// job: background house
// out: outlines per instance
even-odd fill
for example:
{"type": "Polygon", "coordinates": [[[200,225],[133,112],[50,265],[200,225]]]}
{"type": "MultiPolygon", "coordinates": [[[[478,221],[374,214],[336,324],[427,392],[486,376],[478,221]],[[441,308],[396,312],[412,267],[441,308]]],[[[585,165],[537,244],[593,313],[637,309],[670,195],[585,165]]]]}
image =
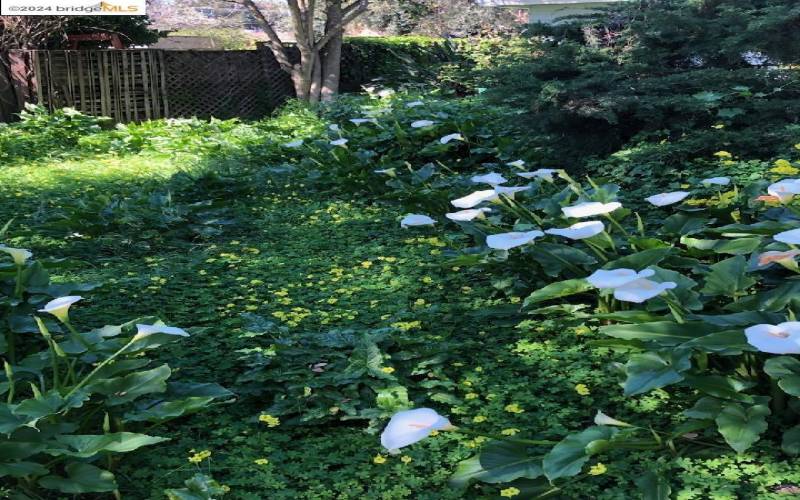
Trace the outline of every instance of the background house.
{"type": "Polygon", "coordinates": [[[558,18],[566,16],[590,13],[593,9],[626,0],[476,0],[479,5],[489,8],[503,8],[513,10],[517,17],[521,22],[534,23],[538,22],[549,24],[556,22],[558,18]]]}

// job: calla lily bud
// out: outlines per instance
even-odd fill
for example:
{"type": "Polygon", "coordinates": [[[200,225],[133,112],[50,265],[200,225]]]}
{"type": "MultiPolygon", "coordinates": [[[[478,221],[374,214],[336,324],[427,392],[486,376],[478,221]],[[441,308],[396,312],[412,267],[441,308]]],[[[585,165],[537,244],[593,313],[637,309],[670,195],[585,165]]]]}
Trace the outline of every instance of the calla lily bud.
{"type": "Polygon", "coordinates": [[[593,422],[597,425],[606,426],[632,427],[632,425],[609,416],[598,410],[593,422]]]}

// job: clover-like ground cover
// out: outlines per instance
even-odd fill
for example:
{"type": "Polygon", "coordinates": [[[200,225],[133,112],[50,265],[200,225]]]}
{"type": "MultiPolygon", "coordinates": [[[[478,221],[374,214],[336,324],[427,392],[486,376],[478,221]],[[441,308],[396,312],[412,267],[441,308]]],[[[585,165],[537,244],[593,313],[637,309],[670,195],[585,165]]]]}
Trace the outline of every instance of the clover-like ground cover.
{"type": "MultiPolygon", "coordinates": [[[[432,499],[498,496],[503,486],[479,485],[461,492],[446,485],[458,462],[474,454],[482,439],[450,433],[440,434],[396,456],[385,455],[375,432],[404,399],[439,408],[456,424],[488,433],[556,439],[591,422],[597,409],[613,408],[616,414],[638,415],[637,422],[662,422],[670,401],[664,390],[624,400],[607,365],[622,358],[606,349],[587,344],[598,335],[576,321],[554,320],[518,323],[518,297],[509,296],[478,268],[458,268],[449,263],[446,249],[465,243],[442,227],[399,229],[400,209],[391,203],[377,204],[367,196],[337,194],[339,186],[321,185],[304,175],[243,156],[211,158],[189,148],[186,155],[141,154],[122,157],[84,153],[69,160],[39,160],[35,165],[11,164],[0,170],[0,220],[15,218],[10,240],[43,256],[66,257],[83,261],[57,278],[102,283],[81,305],[80,326],[111,324],[139,314],[156,314],[171,324],[194,330],[192,338],[164,349],[160,354],[177,370],[199,381],[216,381],[240,394],[239,400],[172,423],[162,433],[172,441],[126,456],[116,471],[125,498],[163,498],[163,488],[178,487],[199,468],[230,488],[230,498],[401,498],[432,499]],[[324,345],[309,339],[344,331],[377,339],[372,345],[324,345]],[[134,201],[149,192],[148,203],[133,206],[100,224],[110,199],[134,201]],[[209,202],[191,227],[176,230],[169,218],[192,212],[191,204],[209,202]],[[64,238],[58,223],[77,216],[90,231],[64,238]],[[253,361],[277,348],[286,362],[260,365],[253,361]],[[345,406],[363,414],[363,419],[344,419],[345,406]],[[275,394],[283,394],[292,405],[288,410],[276,403],[275,394]],[[192,181],[174,182],[180,171],[192,172],[192,181]],[[323,385],[314,380],[318,374],[330,376],[323,385]],[[375,398],[372,388],[389,389],[375,398]]],[[[758,448],[743,455],[681,460],[669,466],[678,498],[769,498],[776,484],[800,482],[797,467],[770,459],[770,450],[758,448]]],[[[643,462],[657,458],[633,453],[614,455],[565,496],[573,498],[630,498],[637,495],[633,482],[643,462]]]]}

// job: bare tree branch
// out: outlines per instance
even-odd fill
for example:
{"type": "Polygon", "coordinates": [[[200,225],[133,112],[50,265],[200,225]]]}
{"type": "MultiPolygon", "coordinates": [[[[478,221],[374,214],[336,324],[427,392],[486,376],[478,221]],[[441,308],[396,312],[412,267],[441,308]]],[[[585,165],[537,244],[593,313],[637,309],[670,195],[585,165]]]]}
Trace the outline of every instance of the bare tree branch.
{"type": "Polygon", "coordinates": [[[349,13],[345,14],[341,22],[334,26],[323,35],[313,48],[316,50],[321,50],[333,37],[338,35],[343,32],[345,27],[359,16],[367,11],[369,4],[369,0],[358,0],[357,2],[347,7],[352,9],[349,13]],[[357,6],[354,9],[353,6],[357,6]]]}
{"type": "Polygon", "coordinates": [[[290,72],[293,67],[282,41],[270,22],[258,7],[252,0],[219,0],[223,2],[241,5],[248,9],[256,19],[264,30],[268,38],[270,47],[277,61],[283,70],[290,72]]]}

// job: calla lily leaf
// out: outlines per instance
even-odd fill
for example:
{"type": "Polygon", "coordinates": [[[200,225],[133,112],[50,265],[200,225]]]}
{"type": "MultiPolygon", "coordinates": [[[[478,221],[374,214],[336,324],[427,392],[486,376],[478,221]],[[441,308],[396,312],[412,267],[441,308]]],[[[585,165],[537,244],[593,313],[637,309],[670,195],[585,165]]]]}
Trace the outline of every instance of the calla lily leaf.
{"type": "Polygon", "coordinates": [[[800,425],[797,425],[784,432],[781,445],[781,449],[786,453],[792,456],[800,455],[800,425]]]}
{"type": "Polygon", "coordinates": [[[39,485],[46,489],[57,490],[63,493],[75,494],[107,492],[113,491],[117,489],[117,485],[114,474],[106,470],[97,467],[93,465],[80,462],[70,462],[65,467],[68,477],[65,478],[60,476],[52,475],[44,477],[39,480],[39,485]]]}
{"type": "Polygon", "coordinates": [[[555,299],[587,292],[594,288],[586,279],[581,278],[562,281],[550,284],[534,292],[525,299],[522,307],[528,307],[535,304],[549,300],[555,299]]]}
{"type": "Polygon", "coordinates": [[[582,250],[566,245],[549,243],[543,242],[526,248],[524,252],[534,256],[547,275],[555,277],[561,274],[565,268],[596,264],[596,259],[582,250]]]}
{"type": "Polygon", "coordinates": [[[760,436],[767,428],[766,417],[771,413],[769,407],[763,404],[758,404],[750,406],[730,402],[726,403],[719,415],[715,419],[720,433],[728,444],[739,453],[744,452],[759,440],[760,436]]]}
{"type": "Polygon", "coordinates": [[[685,384],[702,392],[710,396],[722,399],[740,401],[750,403],[754,403],[754,398],[750,395],[742,392],[754,386],[753,382],[741,380],[731,377],[727,377],[716,375],[704,375],[700,376],[692,375],[686,375],[684,380],[685,384]]]}
{"type": "Polygon", "coordinates": [[[703,231],[711,221],[710,219],[703,217],[691,215],[684,213],[676,213],[666,218],[663,225],[662,230],[668,234],[689,235],[703,231]]]}
{"type": "Polygon", "coordinates": [[[785,392],[790,395],[800,397],[800,360],[789,356],[779,356],[767,360],[764,365],[764,371],[771,377],[778,380],[778,386],[785,392]]]}
{"type": "Polygon", "coordinates": [[[607,270],[614,269],[624,268],[639,269],[643,269],[658,264],[674,251],[672,248],[656,248],[635,253],[606,263],[602,268],[607,270]]]}
{"type": "Polygon", "coordinates": [[[648,352],[631,355],[625,367],[627,378],[623,384],[624,394],[628,396],[644,393],[682,381],[684,377],[683,373],[691,369],[691,350],[675,350],[661,354],[654,352],[648,352]]]}
{"type": "Polygon", "coordinates": [[[605,426],[592,426],[578,433],[569,435],[553,447],[551,451],[543,458],[543,471],[546,477],[551,480],[577,475],[583,466],[589,459],[590,455],[586,450],[591,448],[592,443],[600,440],[607,441],[619,432],[616,428],[605,426]]]}
{"type": "Polygon", "coordinates": [[[167,441],[170,439],[128,432],[121,432],[101,435],[59,435],[54,438],[61,447],[51,446],[46,452],[55,456],[64,455],[82,458],[89,458],[101,452],[114,452],[123,453],[135,450],[144,446],[148,446],[167,441]]]}
{"type": "Polygon", "coordinates": [[[727,259],[712,265],[710,274],[706,277],[705,286],[700,290],[703,294],[712,296],[725,295],[733,298],[757,282],[754,278],[746,274],[747,266],[747,261],[743,256],[739,255],[738,256],[727,259]]]}
{"type": "Polygon", "coordinates": [[[503,441],[493,441],[484,446],[479,455],[471,458],[460,463],[456,471],[450,480],[451,485],[457,488],[465,488],[471,481],[475,480],[492,484],[510,482],[522,478],[534,479],[541,476],[543,472],[540,458],[529,454],[527,446],[503,441]]]}
{"type": "Polygon", "coordinates": [[[17,462],[12,462],[0,463],[0,477],[11,476],[9,477],[19,478],[27,476],[37,477],[48,474],[48,469],[37,463],[33,462],[28,462],[21,461],[17,462]]]}
{"type": "Polygon", "coordinates": [[[671,497],[671,488],[668,480],[664,475],[656,473],[652,471],[648,471],[634,481],[642,495],[642,500],[669,500],[671,497]]]}
{"type": "Polygon", "coordinates": [[[165,364],[153,369],[144,371],[131,373],[122,377],[96,380],[86,387],[93,392],[107,396],[106,401],[107,406],[115,406],[129,402],[145,394],[162,393],[166,390],[166,380],[170,377],[171,373],[169,366],[165,364]]]}

